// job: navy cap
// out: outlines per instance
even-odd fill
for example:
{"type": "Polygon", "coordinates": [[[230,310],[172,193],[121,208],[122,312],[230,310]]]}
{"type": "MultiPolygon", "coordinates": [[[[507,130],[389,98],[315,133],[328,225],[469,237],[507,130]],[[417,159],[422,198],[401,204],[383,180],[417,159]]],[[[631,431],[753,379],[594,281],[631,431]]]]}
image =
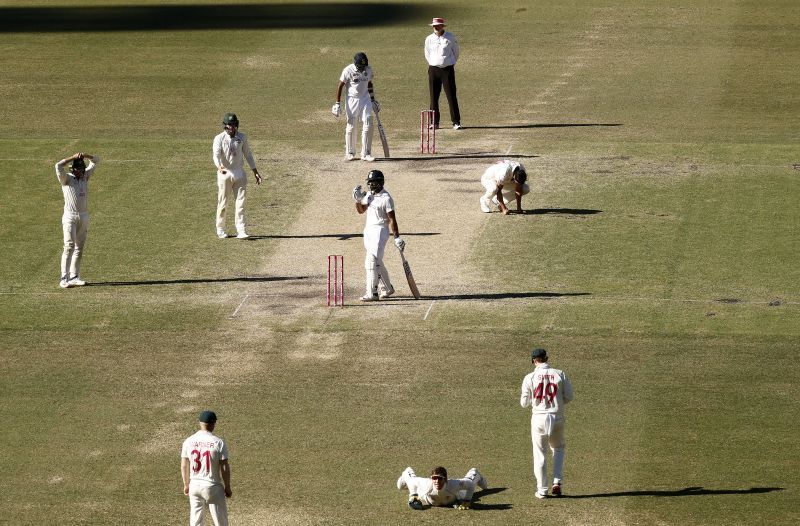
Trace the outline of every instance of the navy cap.
{"type": "Polygon", "coordinates": [[[212,424],[216,422],[217,418],[216,414],[212,411],[203,411],[199,416],[198,420],[203,423],[212,424]]]}
{"type": "Polygon", "coordinates": [[[545,349],[541,348],[537,348],[531,351],[531,360],[538,359],[546,359],[547,355],[545,349]]]}

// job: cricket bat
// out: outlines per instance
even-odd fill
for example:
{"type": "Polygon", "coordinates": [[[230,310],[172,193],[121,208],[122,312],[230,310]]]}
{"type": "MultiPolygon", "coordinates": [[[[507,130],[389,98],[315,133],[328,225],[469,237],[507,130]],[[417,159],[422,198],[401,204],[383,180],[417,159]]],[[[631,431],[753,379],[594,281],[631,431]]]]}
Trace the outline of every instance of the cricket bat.
{"type": "Polygon", "coordinates": [[[378,113],[374,113],[376,120],[378,128],[380,139],[383,147],[384,157],[389,159],[390,155],[389,148],[387,138],[378,113]]]}
{"type": "Polygon", "coordinates": [[[411,269],[409,264],[404,256],[403,251],[400,251],[400,255],[403,267],[410,290],[415,299],[420,299],[421,296],[412,273],[411,269]]]}

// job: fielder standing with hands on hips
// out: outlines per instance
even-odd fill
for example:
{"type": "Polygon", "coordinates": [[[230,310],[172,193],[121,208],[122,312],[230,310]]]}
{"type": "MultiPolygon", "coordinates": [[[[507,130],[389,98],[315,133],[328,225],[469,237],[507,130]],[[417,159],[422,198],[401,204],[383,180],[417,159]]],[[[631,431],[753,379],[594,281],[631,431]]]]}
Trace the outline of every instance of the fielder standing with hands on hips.
{"type": "Polygon", "coordinates": [[[345,161],[355,160],[356,130],[356,121],[361,121],[362,137],[361,141],[362,145],[360,159],[364,161],[374,161],[371,151],[373,132],[372,113],[380,111],[380,105],[374,98],[373,73],[366,54],[362,52],[357,52],[354,57],[354,62],[343,69],[336,90],[336,101],[331,110],[332,114],[338,118],[341,112],[341,99],[342,91],[346,86],[345,103],[346,126],[345,141],[345,161]]]}
{"type": "Polygon", "coordinates": [[[430,101],[429,108],[435,112],[433,126],[439,128],[440,118],[439,99],[442,88],[444,88],[450,111],[453,129],[457,130],[461,129],[461,119],[457,97],[455,73],[454,67],[459,57],[460,47],[455,37],[452,33],[445,31],[446,21],[442,18],[433,18],[430,25],[433,29],[433,33],[426,38],[424,45],[424,54],[429,65],[428,74],[430,101]]]}
{"type": "Polygon", "coordinates": [[[237,231],[237,238],[246,240],[249,236],[246,231],[245,214],[245,207],[247,184],[247,177],[244,171],[244,161],[246,160],[254,175],[257,184],[261,184],[262,178],[258,171],[246,136],[238,131],[239,121],[236,113],[226,113],[223,118],[223,131],[214,138],[212,149],[212,158],[217,170],[218,200],[216,223],[217,236],[221,239],[227,238],[226,227],[226,215],[228,195],[232,193],[235,197],[235,224],[237,231]]]}
{"type": "Polygon", "coordinates": [[[394,289],[390,281],[388,272],[383,262],[384,250],[391,231],[396,247],[402,252],[405,247],[405,242],[401,239],[396,219],[394,203],[392,197],[384,188],[385,176],[380,170],[371,170],[368,175],[366,180],[369,191],[364,193],[360,185],[353,189],[356,210],[360,214],[366,213],[366,222],[363,234],[364,244],[366,251],[365,263],[366,277],[366,294],[359,299],[368,302],[386,298],[394,294],[394,289]],[[383,285],[379,293],[379,281],[383,285]]]}
{"type": "Polygon", "coordinates": [[[89,226],[88,199],[88,182],[99,162],[99,157],[83,153],[76,153],[70,157],[62,159],[55,164],[56,175],[61,185],[64,198],[64,209],[62,217],[62,223],[64,246],[61,261],[61,276],[59,284],[60,288],[66,288],[87,285],[80,277],[80,266],[89,226]],[[65,165],[71,161],[70,172],[65,171],[65,165]],[[85,159],[90,160],[87,166],[85,159]]]}
{"type": "Polygon", "coordinates": [[[536,497],[542,499],[548,496],[547,462],[546,451],[548,447],[552,450],[553,464],[553,476],[552,495],[559,498],[562,494],[562,483],[565,448],[565,427],[564,406],[574,398],[571,382],[563,371],[549,367],[547,352],[541,348],[535,348],[531,354],[531,360],[535,367],[534,371],[525,376],[522,383],[520,404],[523,408],[532,407],[531,428],[533,451],[533,469],[538,486],[536,497]]]}
{"type": "Polygon", "coordinates": [[[181,454],[181,471],[184,494],[190,498],[190,526],[202,526],[204,522],[204,513],[207,508],[215,526],[228,526],[228,516],[226,499],[232,496],[229,456],[227,445],[221,438],[213,434],[217,418],[213,411],[203,411],[199,416],[199,431],[189,437],[183,442],[181,454]]]}

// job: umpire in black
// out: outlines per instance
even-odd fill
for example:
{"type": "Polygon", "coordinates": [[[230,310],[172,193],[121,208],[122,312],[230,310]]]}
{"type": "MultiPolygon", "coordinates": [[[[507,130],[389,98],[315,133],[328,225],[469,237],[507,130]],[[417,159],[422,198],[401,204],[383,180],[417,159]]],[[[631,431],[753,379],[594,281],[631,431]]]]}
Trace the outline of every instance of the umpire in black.
{"type": "Polygon", "coordinates": [[[453,129],[461,129],[461,121],[456,92],[456,83],[454,65],[458,59],[460,50],[458,42],[453,34],[444,30],[446,20],[442,18],[432,18],[433,33],[425,39],[424,50],[426,59],[429,65],[428,70],[430,101],[430,109],[435,112],[434,124],[437,129],[440,121],[439,100],[440,94],[443,86],[449,106],[453,129]]]}

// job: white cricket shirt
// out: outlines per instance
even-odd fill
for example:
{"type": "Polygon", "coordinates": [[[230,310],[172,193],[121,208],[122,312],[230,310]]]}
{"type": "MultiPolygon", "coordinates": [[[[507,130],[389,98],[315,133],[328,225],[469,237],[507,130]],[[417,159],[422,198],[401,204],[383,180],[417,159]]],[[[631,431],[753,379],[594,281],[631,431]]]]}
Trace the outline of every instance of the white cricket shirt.
{"type": "Polygon", "coordinates": [[[222,166],[234,172],[243,172],[244,161],[246,160],[251,170],[256,170],[256,165],[247,138],[244,133],[238,132],[232,137],[223,131],[214,138],[212,149],[212,157],[216,167],[222,166]]]}
{"type": "Polygon", "coordinates": [[[409,489],[411,493],[416,493],[423,503],[434,506],[445,506],[452,505],[455,501],[460,500],[471,501],[475,488],[474,483],[467,479],[448,479],[441,490],[437,490],[430,478],[416,477],[410,480],[409,489]]]}
{"type": "Polygon", "coordinates": [[[76,178],[72,173],[67,171],[66,165],[55,164],[56,176],[61,184],[64,197],[64,214],[75,214],[88,213],[88,182],[96,167],[99,162],[99,157],[94,157],[88,164],[82,178],[76,178]]]}
{"type": "Polygon", "coordinates": [[[383,189],[375,195],[370,192],[362,199],[362,203],[368,207],[365,213],[366,217],[365,227],[376,226],[388,228],[388,213],[394,211],[394,205],[393,200],[389,193],[383,189]]]}
{"type": "Polygon", "coordinates": [[[360,98],[369,96],[368,89],[369,82],[373,80],[373,72],[371,66],[366,66],[364,72],[360,72],[353,63],[344,68],[339,80],[345,84],[347,90],[346,95],[352,98],[360,98]]]}
{"type": "Polygon", "coordinates": [[[565,373],[559,369],[551,368],[546,362],[537,366],[534,371],[525,376],[522,383],[520,404],[523,408],[532,407],[532,414],[550,414],[563,415],[565,404],[572,400],[574,396],[571,384],[565,373]]]}
{"type": "Polygon", "coordinates": [[[220,461],[229,459],[227,446],[221,438],[205,430],[200,430],[185,440],[182,447],[181,458],[189,458],[190,476],[190,482],[210,486],[222,484],[220,469],[220,461]]]}
{"type": "Polygon", "coordinates": [[[483,181],[487,179],[492,182],[494,182],[495,187],[500,186],[505,186],[512,181],[514,170],[518,167],[524,168],[520,163],[509,160],[502,160],[487,168],[482,177],[483,181]]]}

